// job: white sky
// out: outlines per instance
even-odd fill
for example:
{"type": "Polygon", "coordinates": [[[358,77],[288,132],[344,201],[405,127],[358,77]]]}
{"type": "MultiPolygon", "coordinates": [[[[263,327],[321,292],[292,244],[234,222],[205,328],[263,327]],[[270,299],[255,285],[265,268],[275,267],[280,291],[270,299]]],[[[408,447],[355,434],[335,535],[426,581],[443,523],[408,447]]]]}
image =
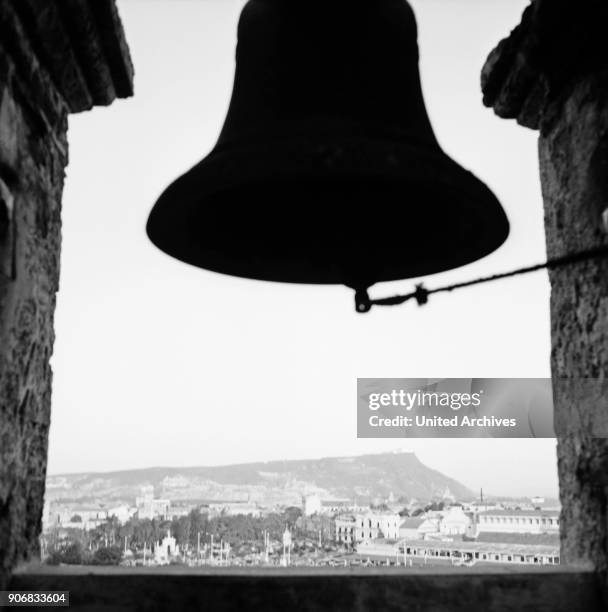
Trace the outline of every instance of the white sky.
{"type": "MultiPolygon", "coordinates": [[[[356,438],[356,377],[549,377],[549,284],[543,273],[433,297],[424,309],[411,304],[392,309],[377,308],[365,316],[354,313],[352,292],[346,288],[281,285],[222,276],[182,264],[161,253],[147,240],[144,229],[149,210],[163,188],[213,147],[224,118],[232,86],[235,28],[241,0],[118,0],[136,68],[136,97],[70,118],[70,157],[64,202],[64,230],[61,285],[56,318],[57,337],[53,365],[55,371],[49,473],[123,469],[161,465],[201,465],[363,453],[406,448],[415,450],[421,460],[470,486],[498,494],[556,494],[557,486],[554,440],[362,440],[356,438]]],[[[426,279],[428,287],[544,260],[542,208],[536,154],[536,134],[498,118],[481,104],[479,73],[488,51],[517,24],[528,0],[412,0],[420,29],[421,69],[427,107],[443,149],[489,184],[503,203],[511,222],[512,234],[503,248],[479,263],[426,279]]],[[[374,286],[374,296],[410,291],[413,280],[374,286]]]]}

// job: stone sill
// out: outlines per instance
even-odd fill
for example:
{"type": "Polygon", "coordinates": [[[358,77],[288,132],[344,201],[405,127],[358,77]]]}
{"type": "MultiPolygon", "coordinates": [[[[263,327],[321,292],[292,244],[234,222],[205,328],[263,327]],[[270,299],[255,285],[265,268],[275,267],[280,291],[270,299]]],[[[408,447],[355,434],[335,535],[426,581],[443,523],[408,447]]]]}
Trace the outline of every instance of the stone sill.
{"type": "Polygon", "coordinates": [[[591,571],[565,567],[524,567],[429,568],[311,569],[240,569],[163,567],[159,568],[112,568],[31,566],[15,572],[9,588],[13,590],[70,590],[70,610],[209,610],[215,612],[238,610],[257,610],[269,612],[329,610],[333,612],[388,611],[477,612],[508,611],[597,612],[605,610],[598,576],[591,571]]]}

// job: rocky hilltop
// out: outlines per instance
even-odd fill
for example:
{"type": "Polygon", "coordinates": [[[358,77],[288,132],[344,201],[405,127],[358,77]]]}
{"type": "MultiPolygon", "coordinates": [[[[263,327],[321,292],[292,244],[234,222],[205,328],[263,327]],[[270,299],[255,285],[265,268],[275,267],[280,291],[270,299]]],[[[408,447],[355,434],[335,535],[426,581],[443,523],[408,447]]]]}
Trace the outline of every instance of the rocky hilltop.
{"type": "Polygon", "coordinates": [[[388,497],[427,500],[440,498],[447,494],[459,500],[470,499],[475,495],[459,482],[423,464],[413,452],[399,452],[346,457],[338,457],[304,460],[274,461],[211,467],[162,467],[101,473],[61,474],[47,477],[47,499],[54,501],[117,500],[132,501],[144,486],[153,486],[155,495],[173,500],[226,501],[250,501],[265,505],[276,504],[300,504],[302,494],[317,493],[324,499],[353,499],[363,503],[388,497]]]}

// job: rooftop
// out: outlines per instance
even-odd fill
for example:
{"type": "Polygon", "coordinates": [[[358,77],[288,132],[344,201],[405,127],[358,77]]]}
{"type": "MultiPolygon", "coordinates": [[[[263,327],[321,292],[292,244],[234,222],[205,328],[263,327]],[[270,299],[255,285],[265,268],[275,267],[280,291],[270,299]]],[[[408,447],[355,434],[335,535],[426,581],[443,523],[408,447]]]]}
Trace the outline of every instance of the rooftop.
{"type": "Polygon", "coordinates": [[[543,517],[558,518],[560,513],[558,510],[517,510],[490,510],[479,513],[479,516],[514,516],[535,517],[533,518],[543,517]]]}
{"type": "Polygon", "coordinates": [[[508,543],[457,541],[458,542],[451,542],[428,540],[408,540],[405,544],[409,547],[415,547],[440,550],[455,550],[467,552],[476,552],[530,555],[542,554],[555,556],[559,556],[559,546],[543,545],[531,545],[508,543]]]}

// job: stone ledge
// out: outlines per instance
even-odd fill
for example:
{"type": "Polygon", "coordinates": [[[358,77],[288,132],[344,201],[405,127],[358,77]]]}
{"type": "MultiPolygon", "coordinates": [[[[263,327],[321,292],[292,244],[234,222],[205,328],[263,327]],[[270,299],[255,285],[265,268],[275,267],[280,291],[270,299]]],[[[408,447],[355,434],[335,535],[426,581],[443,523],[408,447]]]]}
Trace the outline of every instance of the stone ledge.
{"type": "Polygon", "coordinates": [[[36,567],[16,572],[8,588],[15,590],[70,590],[70,610],[155,610],[206,609],[216,612],[238,610],[261,610],[269,612],[330,610],[334,612],[353,612],[367,610],[400,611],[404,610],[466,612],[512,611],[597,612],[607,609],[601,599],[600,581],[593,572],[563,567],[523,569],[519,571],[513,568],[485,568],[410,569],[362,570],[335,569],[331,571],[311,569],[278,570],[191,570],[173,567],[141,569],[70,567],[53,568],[36,567]]]}
{"type": "Polygon", "coordinates": [[[602,0],[533,0],[523,13],[521,22],[490,54],[483,68],[481,79],[484,104],[493,108],[497,115],[503,118],[515,119],[523,126],[542,130],[550,125],[559,111],[559,103],[581,79],[590,74],[605,71],[608,67],[608,38],[605,34],[605,26],[608,21],[608,3],[602,0]]]}
{"type": "Polygon", "coordinates": [[[19,77],[25,81],[25,90],[31,90],[33,81],[37,78],[35,66],[41,66],[49,75],[57,91],[63,98],[70,112],[80,112],[98,105],[109,106],[115,99],[133,96],[133,68],[123,29],[114,0],[8,0],[0,5],[0,34],[2,39],[10,41],[7,50],[14,58],[19,69],[19,77]]]}

